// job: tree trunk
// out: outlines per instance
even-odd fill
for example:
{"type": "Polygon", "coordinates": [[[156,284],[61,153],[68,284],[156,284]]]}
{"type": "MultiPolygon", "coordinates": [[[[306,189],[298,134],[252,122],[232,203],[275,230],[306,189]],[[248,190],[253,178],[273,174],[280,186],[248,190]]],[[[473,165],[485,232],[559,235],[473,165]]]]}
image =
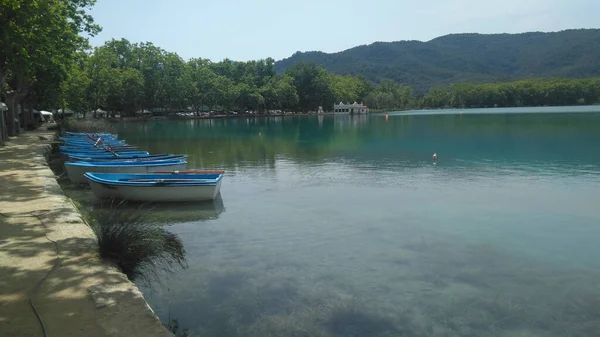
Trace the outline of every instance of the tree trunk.
{"type": "Polygon", "coordinates": [[[23,115],[25,112],[22,104],[21,104],[28,94],[29,88],[25,88],[21,87],[17,92],[14,99],[15,112],[15,116],[19,121],[19,122],[15,127],[15,131],[16,135],[20,134],[21,132],[21,127],[20,123],[21,119],[19,116],[18,111],[20,110],[23,115]]]}
{"type": "Polygon", "coordinates": [[[6,137],[11,137],[16,135],[15,124],[15,115],[16,117],[15,110],[16,105],[15,103],[16,91],[6,92],[5,98],[6,96],[6,103],[8,110],[5,122],[6,124],[6,137]]]}
{"type": "Polygon", "coordinates": [[[24,109],[24,119],[25,123],[24,123],[26,128],[30,128],[28,127],[33,124],[37,124],[34,119],[33,112],[33,105],[30,99],[24,101],[24,105],[23,103],[24,109]]]}
{"type": "Polygon", "coordinates": [[[30,105],[27,99],[23,99],[21,103],[22,122],[22,126],[26,131],[31,123],[31,119],[29,116],[29,105],[30,105]]]}
{"type": "MultiPolygon", "coordinates": [[[[65,102],[66,101],[62,100],[61,108],[63,113],[63,116],[65,116],[66,112],[65,102]]],[[[75,117],[77,117],[76,115],[75,117]]]]}
{"type": "Polygon", "coordinates": [[[0,96],[2,95],[4,86],[6,82],[8,75],[8,69],[7,69],[3,67],[1,68],[0,69],[0,96]]]}
{"type": "Polygon", "coordinates": [[[5,121],[5,114],[4,110],[0,108],[0,145],[4,145],[5,139],[7,133],[5,121]]]}

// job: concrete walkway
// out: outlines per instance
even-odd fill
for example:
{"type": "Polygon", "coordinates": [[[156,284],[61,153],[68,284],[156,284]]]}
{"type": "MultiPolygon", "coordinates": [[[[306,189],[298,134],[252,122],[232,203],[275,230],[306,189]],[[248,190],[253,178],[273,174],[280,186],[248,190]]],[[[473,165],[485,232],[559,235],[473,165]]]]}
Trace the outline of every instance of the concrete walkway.
{"type": "Polygon", "coordinates": [[[97,255],[93,232],[81,219],[77,211],[64,195],[56,181],[52,172],[46,165],[43,154],[47,147],[47,141],[40,140],[39,136],[51,137],[53,133],[46,131],[27,133],[8,142],[6,147],[0,147],[0,232],[0,336],[43,336],[42,329],[29,303],[29,298],[37,284],[52,270],[49,276],[41,284],[34,300],[50,337],[77,336],[136,336],[161,337],[171,336],[148,306],[136,286],[114,267],[102,262],[97,255]],[[58,247],[59,263],[53,271],[57,256],[55,244],[48,240],[55,241],[58,247]]]}

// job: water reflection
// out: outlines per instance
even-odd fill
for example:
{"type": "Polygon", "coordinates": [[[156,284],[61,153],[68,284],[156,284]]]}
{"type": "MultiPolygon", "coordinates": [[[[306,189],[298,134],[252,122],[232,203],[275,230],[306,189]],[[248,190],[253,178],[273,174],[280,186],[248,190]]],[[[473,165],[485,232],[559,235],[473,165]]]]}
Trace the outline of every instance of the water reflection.
{"type": "Polygon", "coordinates": [[[433,152],[437,152],[440,158],[440,165],[462,165],[469,162],[478,162],[499,165],[537,162],[541,165],[548,164],[570,168],[583,165],[599,165],[598,157],[588,155],[596,152],[596,144],[600,143],[600,136],[597,131],[600,127],[600,115],[579,114],[571,115],[548,114],[496,115],[447,115],[417,116],[403,115],[391,117],[387,120],[381,116],[353,115],[294,117],[249,118],[136,123],[122,125],[123,138],[153,153],[184,153],[189,155],[190,167],[236,169],[242,167],[273,167],[275,159],[280,154],[300,162],[316,162],[340,155],[358,161],[372,157],[385,157],[390,165],[401,165],[407,159],[413,162],[429,162],[433,152]]]}
{"type": "Polygon", "coordinates": [[[96,212],[110,211],[116,207],[125,211],[137,211],[143,214],[144,219],[163,224],[171,224],[179,222],[192,222],[212,220],[218,219],[225,209],[221,194],[220,193],[214,201],[196,202],[160,203],[145,203],[116,200],[100,200],[94,199],[86,201],[80,197],[79,199],[86,203],[88,207],[96,212]]]}
{"type": "Polygon", "coordinates": [[[359,126],[363,126],[367,123],[369,119],[369,115],[363,114],[365,115],[334,115],[334,123],[335,127],[334,129],[339,131],[343,131],[347,129],[355,129],[359,126]]]}
{"type": "Polygon", "coordinates": [[[166,288],[143,291],[160,318],[177,317],[181,325],[202,336],[530,336],[594,336],[599,330],[600,304],[598,246],[600,216],[597,211],[597,192],[600,187],[600,115],[579,114],[391,116],[324,116],[206,121],[196,121],[193,130],[181,122],[151,123],[149,129],[127,127],[122,138],[157,152],[188,152],[192,166],[227,169],[227,176],[221,192],[227,197],[227,211],[208,221],[178,223],[168,228],[182,237],[188,254],[189,269],[168,280],[166,288]],[[430,164],[433,151],[439,154],[438,166],[430,164]]]}

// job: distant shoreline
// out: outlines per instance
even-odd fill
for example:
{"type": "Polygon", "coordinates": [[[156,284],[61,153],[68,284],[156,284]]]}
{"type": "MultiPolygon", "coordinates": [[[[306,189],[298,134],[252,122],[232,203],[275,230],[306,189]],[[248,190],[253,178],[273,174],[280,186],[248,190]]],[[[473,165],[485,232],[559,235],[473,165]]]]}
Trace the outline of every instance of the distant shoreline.
{"type": "MultiPolygon", "coordinates": [[[[248,118],[259,118],[278,117],[301,116],[313,116],[336,115],[342,115],[331,112],[327,112],[325,113],[286,113],[263,115],[258,115],[242,114],[234,115],[230,114],[226,115],[198,116],[164,116],[142,117],[133,117],[113,118],[105,119],[109,122],[117,123],[118,122],[134,122],[157,121],[182,120],[211,119],[225,119],[248,118]]],[[[351,114],[343,114],[348,116],[351,114]]]]}

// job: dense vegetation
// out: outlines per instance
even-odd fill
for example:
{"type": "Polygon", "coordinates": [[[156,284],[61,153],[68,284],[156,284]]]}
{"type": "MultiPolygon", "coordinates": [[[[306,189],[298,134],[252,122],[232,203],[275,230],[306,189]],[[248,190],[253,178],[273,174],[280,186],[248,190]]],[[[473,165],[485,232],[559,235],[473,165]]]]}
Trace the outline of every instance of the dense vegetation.
{"type": "Polygon", "coordinates": [[[466,83],[459,83],[431,88],[425,95],[415,95],[412,87],[400,85],[390,80],[383,80],[379,86],[374,87],[365,97],[365,103],[372,108],[379,109],[435,108],[461,108],[494,107],[550,106],[595,104],[600,103],[600,78],[592,78],[588,79],[532,79],[513,82],[480,84],[466,83]]]}
{"type": "MultiPolygon", "coordinates": [[[[199,58],[184,60],[175,53],[166,51],[150,43],[132,43],[124,39],[107,41],[104,45],[91,49],[82,34],[95,35],[100,29],[86,13],[96,0],[34,0],[26,3],[12,0],[0,0],[0,96],[8,105],[8,121],[16,118],[19,105],[29,112],[19,115],[21,126],[32,124],[32,108],[51,110],[68,109],[85,114],[100,109],[123,116],[131,116],[147,111],[157,114],[185,111],[247,111],[266,112],[276,110],[299,112],[316,111],[320,105],[329,112],[335,102],[363,102],[376,110],[422,108],[593,104],[600,102],[599,80],[592,77],[600,75],[600,30],[574,30],[555,33],[530,33],[514,35],[488,35],[466,34],[445,36],[425,43],[416,41],[374,44],[354,48],[338,54],[300,53],[278,63],[270,58],[256,61],[240,62],[227,59],[217,62],[199,58]],[[476,84],[488,80],[493,82],[531,77],[563,76],[562,79],[528,79],[515,82],[476,84]],[[591,77],[586,79],[567,79],[563,77],[591,77]]],[[[0,120],[0,140],[19,132],[13,123],[0,120]]]]}
{"type": "Polygon", "coordinates": [[[331,107],[334,101],[355,101],[365,96],[368,88],[366,81],[354,77],[334,75],[313,64],[296,64],[281,75],[276,75],[273,59],[243,62],[238,62],[227,59],[217,62],[199,58],[185,61],[175,53],[168,52],[149,43],[132,43],[124,39],[108,41],[88,54],[81,52],[70,70],[70,79],[63,87],[64,98],[69,107],[75,111],[84,112],[100,108],[130,116],[143,109],[165,112],[214,110],[215,109],[245,111],[286,110],[303,111],[316,110],[318,106],[331,107]]]}
{"type": "Polygon", "coordinates": [[[198,111],[216,110],[229,111],[260,111],[279,110],[300,112],[315,111],[320,105],[328,112],[335,102],[362,102],[377,110],[392,109],[461,107],[562,105],[591,104],[600,102],[600,79],[533,79],[514,82],[487,84],[473,84],[465,83],[431,88],[424,96],[410,87],[386,78],[376,85],[360,77],[333,75],[316,64],[300,62],[290,67],[282,74],[276,75],[274,59],[243,62],[224,60],[216,63],[206,59],[193,59],[185,61],[176,54],[164,50],[149,43],[131,43],[125,39],[109,41],[89,54],[80,53],[70,69],[69,80],[63,83],[62,90],[64,101],[69,108],[82,113],[100,108],[114,113],[119,112],[125,116],[132,116],[144,109],[164,113],[193,110],[198,111]]]}
{"type": "Polygon", "coordinates": [[[87,40],[79,35],[84,32],[90,35],[96,34],[100,29],[86,11],[94,5],[95,0],[0,0],[0,94],[4,99],[8,108],[8,124],[2,113],[0,120],[0,144],[5,140],[7,134],[14,135],[18,130],[12,122],[17,116],[15,109],[18,104],[25,103],[32,105],[56,106],[60,95],[59,84],[67,79],[68,69],[72,63],[75,50],[86,48],[87,40]]]}
{"type": "Polygon", "coordinates": [[[423,107],[437,108],[494,107],[544,106],[579,105],[600,103],[600,77],[590,79],[546,79],[524,80],[515,82],[486,84],[455,84],[443,87],[432,88],[419,104],[423,107]]]}
{"type": "Polygon", "coordinates": [[[434,86],[462,82],[472,82],[479,83],[501,81],[512,81],[529,78],[579,78],[600,76],[600,29],[583,29],[549,33],[497,34],[492,35],[472,34],[457,34],[440,37],[428,42],[412,41],[388,42],[377,42],[370,45],[360,46],[337,53],[328,54],[320,52],[298,52],[289,58],[276,62],[276,70],[281,73],[294,64],[301,61],[317,63],[333,73],[345,75],[361,75],[375,83],[387,78],[414,87],[417,92],[424,92],[434,86]]]}

